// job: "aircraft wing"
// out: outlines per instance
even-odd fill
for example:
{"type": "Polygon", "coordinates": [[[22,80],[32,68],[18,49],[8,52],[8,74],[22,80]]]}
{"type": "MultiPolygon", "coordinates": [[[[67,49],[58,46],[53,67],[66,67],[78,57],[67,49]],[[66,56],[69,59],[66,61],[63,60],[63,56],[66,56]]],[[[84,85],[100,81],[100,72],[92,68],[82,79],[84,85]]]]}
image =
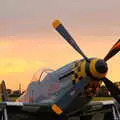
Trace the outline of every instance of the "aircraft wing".
{"type": "Polygon", "coordinates": [[[38,120],[40,118],[44,118],[44,120],[46,120],[53,119],[53,120],[57,118],[58,116],[52,111],[51,106],[50,104],[34,104],[33,102],[33,104],[18,102],[1,102],[0,104],[0,120],[1,120],[1,118],[5,118],[2,120],[38,120]]]}
{"type": "Polygon", "coordinates": [[[71,120],[73,118],[76,120],[80,120],[78,119],[83,120],[109,120],[107,119],[112,120],[120,120],[120,109],[118,105],[119,104],[115,102],[117,101],[109,100],[111,101],[106,100],[108,101],[103,101],[91,102],[87,105],[85,106],[87,107],[83,107],[85,108],[81,110],[83,111],[79,110],[81,111],[77,111],[73,113],[70,113],[72,114],[68,116],[71,116],[71,120]]]}
{"type": "MultiPolygon", "coordinates": [[[[1,120],[37,120],[41,118],[44,118],[44,120],[54,120],[58,119],[58,116],[52,111],[51,106],[50,104],[30,104],[18,102],[1,102],[0,105],[0,118],[5,118],[1,120]]],[[[83,109],[79,111],[79,110],[72,112],[74,113],[69,114],[70,120],[79,120],[77,119],[84,120],[107,120],[109,117],[109,120],[120,120],[120,115],[118,105],[113,101],[100,101],[98,102],[91,102],[83,109]]]]}

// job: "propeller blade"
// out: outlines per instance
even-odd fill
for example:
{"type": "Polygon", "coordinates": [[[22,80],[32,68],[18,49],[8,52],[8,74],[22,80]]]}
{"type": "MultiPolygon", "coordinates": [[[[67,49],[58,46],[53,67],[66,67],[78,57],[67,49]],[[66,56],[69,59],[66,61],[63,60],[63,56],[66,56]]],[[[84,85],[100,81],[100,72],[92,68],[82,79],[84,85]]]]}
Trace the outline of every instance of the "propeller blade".
{"type": "Polygon", "coordinates": [[[109,79],[105,78],[101,80],[105,83],[105,84],[107,88],[110,92],[113,97],[115,98],[118,103],[120,103],[120,89],[113,84],[109,79]]]}
{"type": "Polygon", "coordinates": [[[116,42],[115,46],[114,44],[113,46],[106,56],[105,56],[104,60],[107,61],[108,60],[120,51],[120,39],[116,42]]]}
{"type": "Polygon", "coordinates": [[[60,33],[61,36],[74,48],[79,54],[83,56],[83,59],[84,57],[86,61],[89,61],[85,54],[83,53],[75,41],[65,28],[59,20],[55,20],[55,22],[54,20],[52,24],[53,26],[56,30],[59,34],[60,33]]]}

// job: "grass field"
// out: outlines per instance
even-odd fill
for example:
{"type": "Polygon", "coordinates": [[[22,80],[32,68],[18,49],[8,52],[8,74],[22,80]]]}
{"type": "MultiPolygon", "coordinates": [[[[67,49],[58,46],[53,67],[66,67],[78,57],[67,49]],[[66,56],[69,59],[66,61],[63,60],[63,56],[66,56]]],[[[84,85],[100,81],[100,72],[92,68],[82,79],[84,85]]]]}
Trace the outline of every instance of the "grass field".
{"type": "Polygon", "coordinates": [[[113,98],[111,97],[95,97],[91,100],[94,101],[104,101],[109,100],[113,100],[113,98]]]}
{"type": "MultiPolygon", "coordinates": [[[[12,101],[16,101],[17,97],[10,97],[9,100],[12,101]]],[[[2,98],[0,96],[0,102],[2,102],[2,98]]]]}
{"type": "Polygon", "coordinates": [[[10,99],[9,97],[10,101],[16,101],[17,97],[10,97],[10,99]]]}
{"type": "MultiPolygon", "coordinates": [[[[95,97],[91,100],[94,101],[100,101],[113,100],[113,98],[111,97],[95,97]]],[[[18,98],[16,97],[10,97],[10,99],[9,97],[10,101],[14,101],[18,98]]],[[[2,101],[1,97],[0,99],[0,103],[2,101]]]]}

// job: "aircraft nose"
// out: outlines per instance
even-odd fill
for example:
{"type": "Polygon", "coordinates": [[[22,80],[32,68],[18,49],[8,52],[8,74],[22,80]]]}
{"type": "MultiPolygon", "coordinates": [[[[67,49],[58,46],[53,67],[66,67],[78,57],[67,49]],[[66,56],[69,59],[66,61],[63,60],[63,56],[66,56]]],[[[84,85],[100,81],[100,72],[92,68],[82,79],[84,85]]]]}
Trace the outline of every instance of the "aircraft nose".
{"type": "Polygon", "coordinates": [[[108,67],[106,62],[103,60],[98,60],[95,65],[96,71],[100,73],[106,73],[108,71],[108,67]]]}

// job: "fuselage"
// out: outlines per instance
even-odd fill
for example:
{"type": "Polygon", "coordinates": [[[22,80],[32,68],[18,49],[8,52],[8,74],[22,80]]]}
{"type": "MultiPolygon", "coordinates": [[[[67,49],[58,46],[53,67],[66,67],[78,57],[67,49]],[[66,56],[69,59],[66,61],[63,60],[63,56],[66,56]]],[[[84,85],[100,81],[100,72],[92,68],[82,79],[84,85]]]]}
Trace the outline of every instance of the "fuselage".
{"type": "Polygon", "coordinates": [[[76,94],[78,90],[82,91],[69,107],[67,111],[73,111],[84,107],[96,94],[99,90],[101,82],[100,79],[104,77],[106,75],[107,71],[107,67],[106,63],[101,63],[105,61],[95,58],[91,58],[93,59],[90,59],[90,63],[86,62],[83,58],[83,60],[78,60],[64,66],[57,70],[47,74],[42,81],[36,80],[38,81],[31,82],[28,86],[27,90],[26,91],[17,101],[24,102],[41,103],[45,103],[49,104],[54,103],[62,98],[63,95],[68,93],[69,95],[73,91],[75,90],[76,93],[73,94],[76,94]],[[76,84],[79,84],[79,88],[77,89],[74,87],[78,85],[76,84]]]}

